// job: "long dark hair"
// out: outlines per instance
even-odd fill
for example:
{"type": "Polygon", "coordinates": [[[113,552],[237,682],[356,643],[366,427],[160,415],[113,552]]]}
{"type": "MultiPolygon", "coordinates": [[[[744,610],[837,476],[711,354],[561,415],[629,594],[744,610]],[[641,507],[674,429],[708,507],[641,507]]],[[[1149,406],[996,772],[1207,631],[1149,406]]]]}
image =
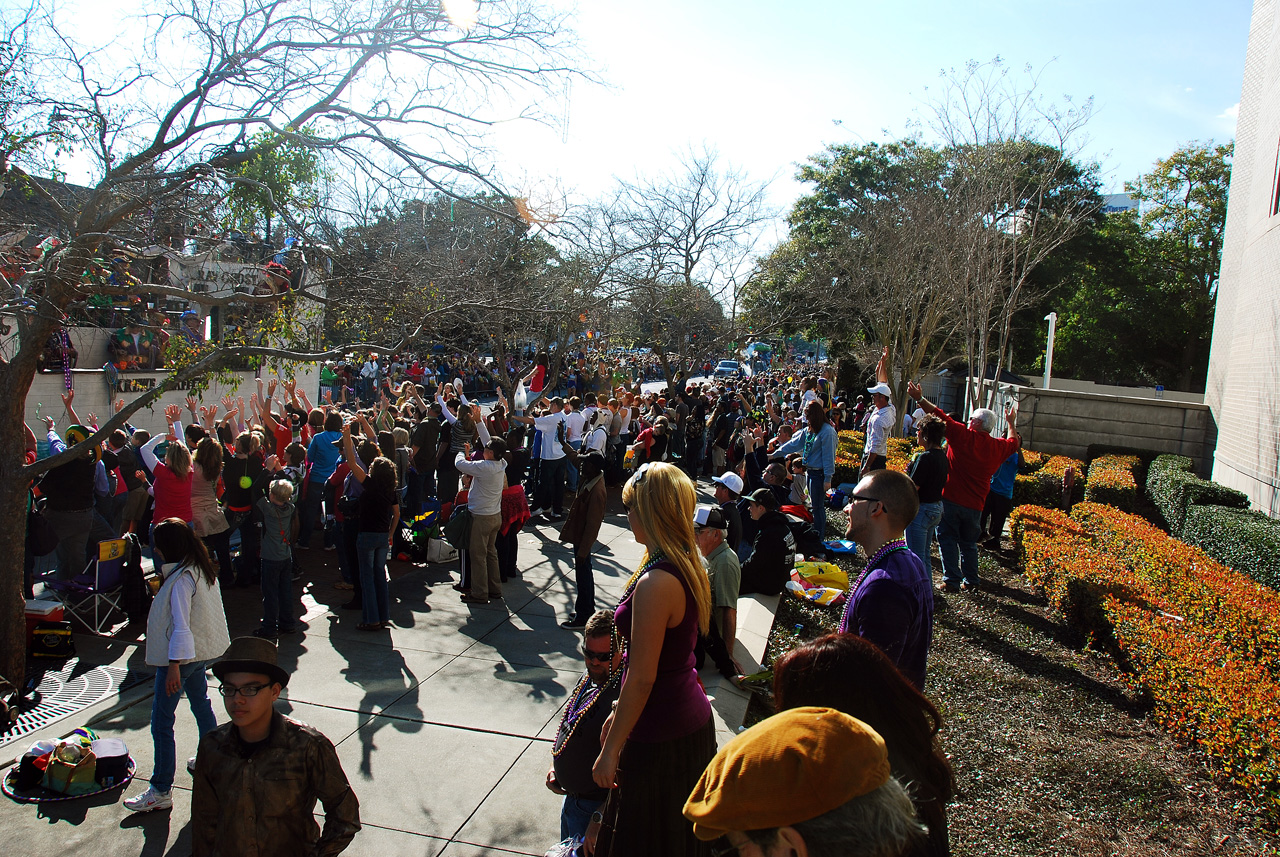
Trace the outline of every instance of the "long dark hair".
{"type": "Polygon", "coordinates": [[[208,482],[215,482],[220,474],[223,462],[222,449],[221,445],[211,437],[207,436],[200,440],[194,459],[196,465],[200,468],[203,478],[208,482]]]}
{"type": "Polygon", "coordinates": [[[936,738],[943,718],[932,702],[915,688],[880,649],[860,636],[847,634],[828,634],[781,656],[774,664],[774,701],[779,711],[804,706],[832,707],[867,723],[884,738],[894,776],[913,784],[912,795],[926,824],[934,831],[936,822],[945,825],[944,806],[954,793],[954,773],[936,738]]]}
{"type": "Polygon", "coordinates": [[[154,531],[154,547],[165,563],[176,562],[179,566],[194,565],[209,585],[217,584],[217,574],[209,555],[203,543],[185,521],[176,517],[170,517],[156,525],[154,531]]]}

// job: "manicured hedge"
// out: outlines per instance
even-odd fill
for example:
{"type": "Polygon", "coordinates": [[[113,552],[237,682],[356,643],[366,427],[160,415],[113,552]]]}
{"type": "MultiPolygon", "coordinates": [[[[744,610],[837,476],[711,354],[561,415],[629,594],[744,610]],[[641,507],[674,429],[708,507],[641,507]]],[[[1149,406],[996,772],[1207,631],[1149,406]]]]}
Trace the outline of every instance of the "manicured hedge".
{"type": "MultiPolygon", "coordinates": [[[[865,437],[863,432],[849,430],[838,433],[838,441],[835,472],[832,485],[847,483],[857,483],[862,454],[865,446],[865,437]]],[[[905,473],[916,448],[911,439],[890,437],[887,443],[887,468],[905,473]]]]}
{"type": "Polygon", "coordinates": [[[1189,505],[1212,505],[1245,509],[1249,507],[1249,499],[1244,493],[1199,478],[1194,472],[1194,462],[1185,456],[1161,455],[1153,461],[1148,471],[1146,489],[1148,495],[1161,514],[1170,533],[1181,537],[1189,505]]]}
{"type": "Polygon", "coordinates": [[[1253,795],[1273,821],[1280,817],[1280,685],[1266,669],[1219,641],[1202,637],[1188,623],[1112,598],[1106,604],[1119,646],[1128,658],[1130,680],[1151,697],[1155,719],[1171,733],[1197,745],[1221,765],[1225,773],[1247,792],[1253,795]]]}
{"type": "Polygon", "coordinates": [[[1280,521],[1255,511],[1211,505],[1194,505],[1187,508],[1181,539],[1200,548],[1212,557],[1230,568],[1274,589],[1280,589],[1280,521]]]}
{"type": "Polygon", "coordinates": [[[1042,468],[1049,456],[1043,453],[1023,448],[1021,451],[1021,458],[1019,469],[1019,474],[1030,474],[1042,468]]]}
{"type": "Polygon", "coordinates": [[[1043,589],[1050,603],[1063,615],[1067,624],[1091,642],[1111,640],[1111,622],[1105,614],[1105,599],[1114,596],[1126,602],[1145,603],[1140,587],[1134,584],[1131,572],[1116,559],[1093,548],[1087,533],[1079,522],[1059,510],[1028,505],[1015,508],[1010,515],[1010,528],[1026,577],[1043,589]]]}
{"type": "Polygon", "coordinates": [[[1022,506],[1011,515],[1012,530],[1027,577],[1038,583],[1070,624],[1093,640],[1115,641],[1131,682],[1148,693],[1154,704],[1154,716],[1170,731],[1198,744],[1233,780],[1256,796],[1276,823],[1280,817],[1280,594],[1221,564],[1196,547],[1178,541],[1141,518],[1101,503],[1078,503],[1070,517],[1055,510],[1022,506]]]}
{"type": "Polygon", "coordinates": [[[1137,499],[1137,483],[1135,473],[1141,463],[1139,457],[1128,455],[1107,455],[1095,459],[1089,464],[1084,496],[1085,500],[1114,506],[1126,512],[1134,511],[1137,499]]]}
{"type": "Polygon", "coordinates": [[[1161,601],[1169,611],[1189,621],[1209,635],[1267,666],[1280,680],[1280,594],[1219,563],[1198,548],[1168,536],[1163,531],[1138,516],[1125,514],[1111,507],[1090,503],[1077,504],[1072,514],[1092,537],[1095,546],[1123,562],[1133,573],[1152,601],[1161,601]]]}
{"type": "Polygon", "coordinates": [[[1083,463],[1076,459],[1063,456],[1049,456],[1044,461],[1042,466],[1033,473],[1019,473],[1015,478],[1013,501],[1014,506],[1033,505],[1055,508],[1062,508],[1063,486],[1063,479],[1068,468],[1075,468],[1075,480],[1072,495],[1072,503],[1076,502],[1083,498],[1084,491],[1085,471],[1083,463]]]}

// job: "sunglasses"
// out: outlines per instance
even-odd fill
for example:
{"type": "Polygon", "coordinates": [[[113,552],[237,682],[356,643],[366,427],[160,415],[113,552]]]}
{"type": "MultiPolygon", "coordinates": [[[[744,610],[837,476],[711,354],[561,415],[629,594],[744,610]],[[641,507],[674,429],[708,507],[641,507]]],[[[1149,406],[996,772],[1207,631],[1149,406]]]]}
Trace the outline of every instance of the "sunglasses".
{"type": "Polygon", "coordinates": [[[609,661],[613,656],[612,650],[603,652],[595,652],[589,649],[583,648],[583,654],[586,660],[594,662],[605,663],[609,661]]]}

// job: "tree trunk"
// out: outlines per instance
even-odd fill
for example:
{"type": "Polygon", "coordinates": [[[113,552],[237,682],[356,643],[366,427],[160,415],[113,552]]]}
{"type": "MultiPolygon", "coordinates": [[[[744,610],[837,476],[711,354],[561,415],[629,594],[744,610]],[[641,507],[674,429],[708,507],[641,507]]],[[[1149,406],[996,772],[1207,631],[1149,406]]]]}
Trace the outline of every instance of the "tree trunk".
{"type": "Polygon", "coordinates": [[[11,393],[0,400],[0,522],[8,522],[0,525],[0,556],[8,557],[8,561],[0,565],[0,657],[0,673],[17,687],[21,687],[25,673],[26,651],[23,583],[28,479],[24,473],[25,433],[23,427],[26,395],[31,381],[29,375],[22,384],[10,366],[0,367],[0,385],[11,393]]]}

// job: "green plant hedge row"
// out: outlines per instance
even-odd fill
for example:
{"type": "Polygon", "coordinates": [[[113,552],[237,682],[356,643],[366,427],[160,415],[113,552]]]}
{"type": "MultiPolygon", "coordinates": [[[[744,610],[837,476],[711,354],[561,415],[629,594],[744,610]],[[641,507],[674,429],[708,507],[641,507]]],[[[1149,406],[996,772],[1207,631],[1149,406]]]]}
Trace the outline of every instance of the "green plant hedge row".
{"type": "Polygon", "coordinates": [[[1219,562],[1269,587],[1280,590],[1280,522],[1256,511],[1213,505],[1192,505],[1187,508],[1181,540],[1200,548],[1219,562]]]}
{"type": "Polygon", "coordinates": [[[1249,509],[1249,499],[1244,493],[1200,478],[1194,473],[1194,463],[1189,457],[1162,454],[1153,461],[1148,471],[1146,485],[1147,494],[1161,514],[1171,535],[1181,538],[1189,506],[1219,506],[1238,509],[1249,509]]]}
{"type": "Polygon", "coordinates": [[[1093,460],[1089,463],[1084,500],[1114,506],[1126,512],[1133,512],[1137,500],[1137,484],[1135,473],[1141,462],[1138,457],[1131,455],[1104,455],[1093,460]]]}

